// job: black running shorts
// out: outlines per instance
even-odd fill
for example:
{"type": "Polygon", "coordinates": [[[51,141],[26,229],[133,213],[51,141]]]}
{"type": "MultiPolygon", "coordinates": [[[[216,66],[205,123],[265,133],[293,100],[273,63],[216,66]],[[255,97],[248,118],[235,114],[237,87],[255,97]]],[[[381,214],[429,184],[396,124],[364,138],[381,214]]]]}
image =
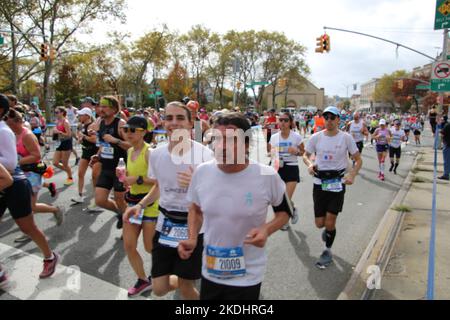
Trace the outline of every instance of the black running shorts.
{"type": "Polygon", "coordinates": [[[81,159],[84,159],[90,161],[92,156],[97,154],[98,149],[96,148],[92,148],[86,149],[88,148],[82,148],[82,154],[81,159]]]}
{"type": "Polygon", "coordinates": [[[314,212],[316,218],[321,218],[326,217],[326,214],[329,213],[337,215],[342,211],[344,203],[344,199],[346,187],[347,186],[343,185],[343,191],[339,192],[333,192],[323,191],[321,185],[314,184],[313,192],[314,212]]]}
{"type": "Polygon", "coordinates": [[[400,159],[401,155],[401,147],[396,148],[392,147],[390,147],[389,150],[389,156],[391,159],[395,157],[394,156],[398,159],[400,159]]]}
{"type": "Polygon", "coordinates": [[[73,148],[72,143],[72,139],[68,139],[60,142],[60,144],[56,149],[56,151],[71,151],[73,148]]]}
{"type": "Polygon", "coordinates": [[[8,188],[4,189],[3,195],[0,199],[0,217],[3,216],[4,212],[8,209],[13,219],[16,220],[26,217],[32,213],[31,199],[32,193],[32,189],[31,185],[27,179],[13,181],[13,185],[8,188]],[[18,202],[18,194],[21,200],[18,202]]]}
{"type": "Polygon", "coordinates": [[[203,249],[203,234],[199,234],[197,245],[189,259],[185,260],[181,259],[176,248],[167,247],[159,243],[160,232],[157,231],[153,239],[152,262],[152,267],[151,274],[152,278],[156,278],[169,275],[175,275],[186,280],[197,280],[201,278],[202,259],[203,249]]]}
{"type": "Polygon", "coordinates": [[[299,183],[300,181],[300,176],[299,169],[298,165],[294,166],[286,165],[286,163],[283,167],[279,168],[278,174],[279,174],[281,178],[285,183],[290,182],[295,182],[299,183]]]}
{"type": "Polygon", "coordinates": [[[261,283],[253,286],[244,287],[230,286],[215,283],[203,277],[202,278],[201,283],[200,296],[200,300],[259,300],[261,285],[261,283]]]}
{"type": "Polygon", "coordinates": [[[96,187],[105,189],[109,190],[114,189],[115,192],[125,192],[126,190],[123,184],[118,179],[115,173],[115,171],[107,170],[102,169],[97,181],[96,187]]]}

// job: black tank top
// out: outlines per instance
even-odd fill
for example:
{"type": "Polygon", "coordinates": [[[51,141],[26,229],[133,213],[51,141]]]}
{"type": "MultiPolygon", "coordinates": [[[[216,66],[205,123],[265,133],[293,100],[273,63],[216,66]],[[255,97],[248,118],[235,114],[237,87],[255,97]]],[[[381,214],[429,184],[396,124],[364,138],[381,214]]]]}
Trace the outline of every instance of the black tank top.
{"type": "MultiPolygon", "coordinates": [[[[96,152],[98,151],[98,146],[97,148],[96,143],[92,143],[84,139],[82,141],[82,148],[89,151],[96,152]]],[[[93,123],[90,123],[86,125],[83,125],[82,132],[82,134],[88,136],[88,127],[93,123]]]]}
{"type": "Polygon", "coordinates": [[[101,149],[100,157],[100,161],[102,164],[102,169],[113,170],[117,167],[120,158],[123,158],[126,163],[127,159],[127,152],[120,147],[116,144],[110,144],[104,141],[102,137],[106,134],[109,134],[115,138],[120,139],[119,130],[119,126],[120,118],[115,117],[113,123],[106,125],[104,120],[101,121],[99,131],[99,142],[101,149]]]}
{"type": "Polygon", "coordinates": [[[430,112],[429,117],[430,124],[431,123],[436,123],[437,121],[437,112],[430,112]]]}

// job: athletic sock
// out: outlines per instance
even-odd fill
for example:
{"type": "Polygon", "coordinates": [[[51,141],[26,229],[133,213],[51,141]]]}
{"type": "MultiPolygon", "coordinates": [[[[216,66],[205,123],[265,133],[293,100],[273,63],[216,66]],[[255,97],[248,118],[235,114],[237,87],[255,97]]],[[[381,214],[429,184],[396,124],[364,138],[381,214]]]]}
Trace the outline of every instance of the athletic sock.
{"type": "Polygon", "coordinates": [[[328,230],[324,231],[326,232],[326,248],[330,250],[334,242],[336,234],[336,229],[331,231],[328,230]]]}

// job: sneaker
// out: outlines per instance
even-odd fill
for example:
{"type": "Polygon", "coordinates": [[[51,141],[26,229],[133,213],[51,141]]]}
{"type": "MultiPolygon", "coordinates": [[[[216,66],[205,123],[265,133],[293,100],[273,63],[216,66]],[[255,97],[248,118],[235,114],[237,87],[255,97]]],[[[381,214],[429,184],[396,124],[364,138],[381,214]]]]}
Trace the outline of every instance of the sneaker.
{"type": "Polygon", "coordinates": [[[327,250],[324,250],[320,257],[318,262],[316,264],[317,267],[322,270],[328,267],[333,261],[331,252],[327,250]]]}
{"type": "Polygon", "coordinates": [[[72,179],[67,179],[64,184],[66,186],[71,186],[74,182],[74,180],[72,179]]]}
{"type": "Polygon", "coordinates": [[[54,197],[56,196],[57,192],[55,182],[54,184],[53,182],[49,184],[48,189],[50,193],[51,197],[55,198],[54,197]]]}
{"type": "Polygon", "coordinates": [[[385,175],[384,174],[380,174],[380,179],[381,181],[385,181],[385,175]]]}
{"type": "Polygon", "coordinates": [[[443,180],[449,181],[450,179],[450,177],[448,176],[443,175],[443,176],[438,177],[438,179],[443,180]]]}
{"type": "Polygon", "coordinates": [[[59,256],[55,253],[53,251],[54,258],[51,260],[44,260],[43,270],[39,276],[40,279],[43,279],[48,278],[54,274],[56,268],[57,262],[58,264],[59,256]]]}
{"type": "Polygon", "coordinates": [[[143,280],[139,279],[137,280],[136,284],[132,287],[128,289],[128,296],[131,297],[141,294],[152,289],[152,285],[151,278],[149,278],[148,281],[143,280]]]}
{"type": "Polygon", "coordinates": [[[283,226],[281,228],[282,231],[287,231],[288,230],[290,226],[288,222],[287,224],[286,224],[283,226]]]}
{"type": "Polygon", "coordinates": [[[57,211],[58,212],[54,213],[54,216],[56,220],[56,225],[59,226],[63,223],[64,219],[63,209],[62,211],[61,207],[57,206],[56,209],[57,207],[57,211]]]}
{"type": "Polygon", "coordinates": [[[116,227],[118,229],[122,229],[123,227],[123,220],[122,215],[117,214],[119,215],[116,216],[118,221],[117,220],[116,227]]]}
{"type": "Polygon", "coordinates": [[[71,201],[75,203],[79,204],[84,202],[84,198],[83,197],[78,195],[79,196],[73,197],[72,196],[71,201]]]}
{"type": "Polygon", "coordinates": [[[22,234],[15,238],[14,241],[16,243],[22,243],[30,241],[32,239],[27,235],[22,233],[22,234]]]}
{"type": "Polygon", "coordinates": [[[92,203],[88,206],[88,212],[99,212],[103,211],[103,209],[99,207],[94,203],[96,202],[92,203]]]}
{"type": "Polygon", "coordinates": [[[291,223],[294,224],[296,224],[298,222],[299,218],[297,207],[296,209],[294,206],[293,211],[293,215],[291,219],[291,223]]]}

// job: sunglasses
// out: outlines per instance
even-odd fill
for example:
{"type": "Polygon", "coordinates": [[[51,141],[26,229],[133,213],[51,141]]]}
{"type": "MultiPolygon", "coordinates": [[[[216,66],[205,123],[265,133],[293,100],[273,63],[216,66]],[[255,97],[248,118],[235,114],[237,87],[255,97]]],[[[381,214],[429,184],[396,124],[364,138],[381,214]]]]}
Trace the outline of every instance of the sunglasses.
{"type": "Polygon", "coordinates": [[[288,118],[280,118],[279,120],[280,122],[284,122],[289,123],[290,121],[290,119],[288,118]]]}
{"type": "MultiPolygon", "coordinates": [[[[187,118],[183,115],[176,115],[176,120],[181,121],[187,120],[185,119],[187,118]]],[[[167,115],[165,119],[165,120],[170,121],[171,121],[175,118],[174,117],[173,115],[167,115]]]]}
{"type": "Polygon", "coordinates": [[[144,129],[140,128],[123,128],[123,129],[125,133],[132,132],[130,133],[135,133],[136,131],[141,132],[145,131],[144,129]]]}
{"type": "Polygon", "coordinates": [[[334,120],[338,117],[336,115],[332,114],[327,114],[323,115],[324,119],[327,120],[334,120]]]}

